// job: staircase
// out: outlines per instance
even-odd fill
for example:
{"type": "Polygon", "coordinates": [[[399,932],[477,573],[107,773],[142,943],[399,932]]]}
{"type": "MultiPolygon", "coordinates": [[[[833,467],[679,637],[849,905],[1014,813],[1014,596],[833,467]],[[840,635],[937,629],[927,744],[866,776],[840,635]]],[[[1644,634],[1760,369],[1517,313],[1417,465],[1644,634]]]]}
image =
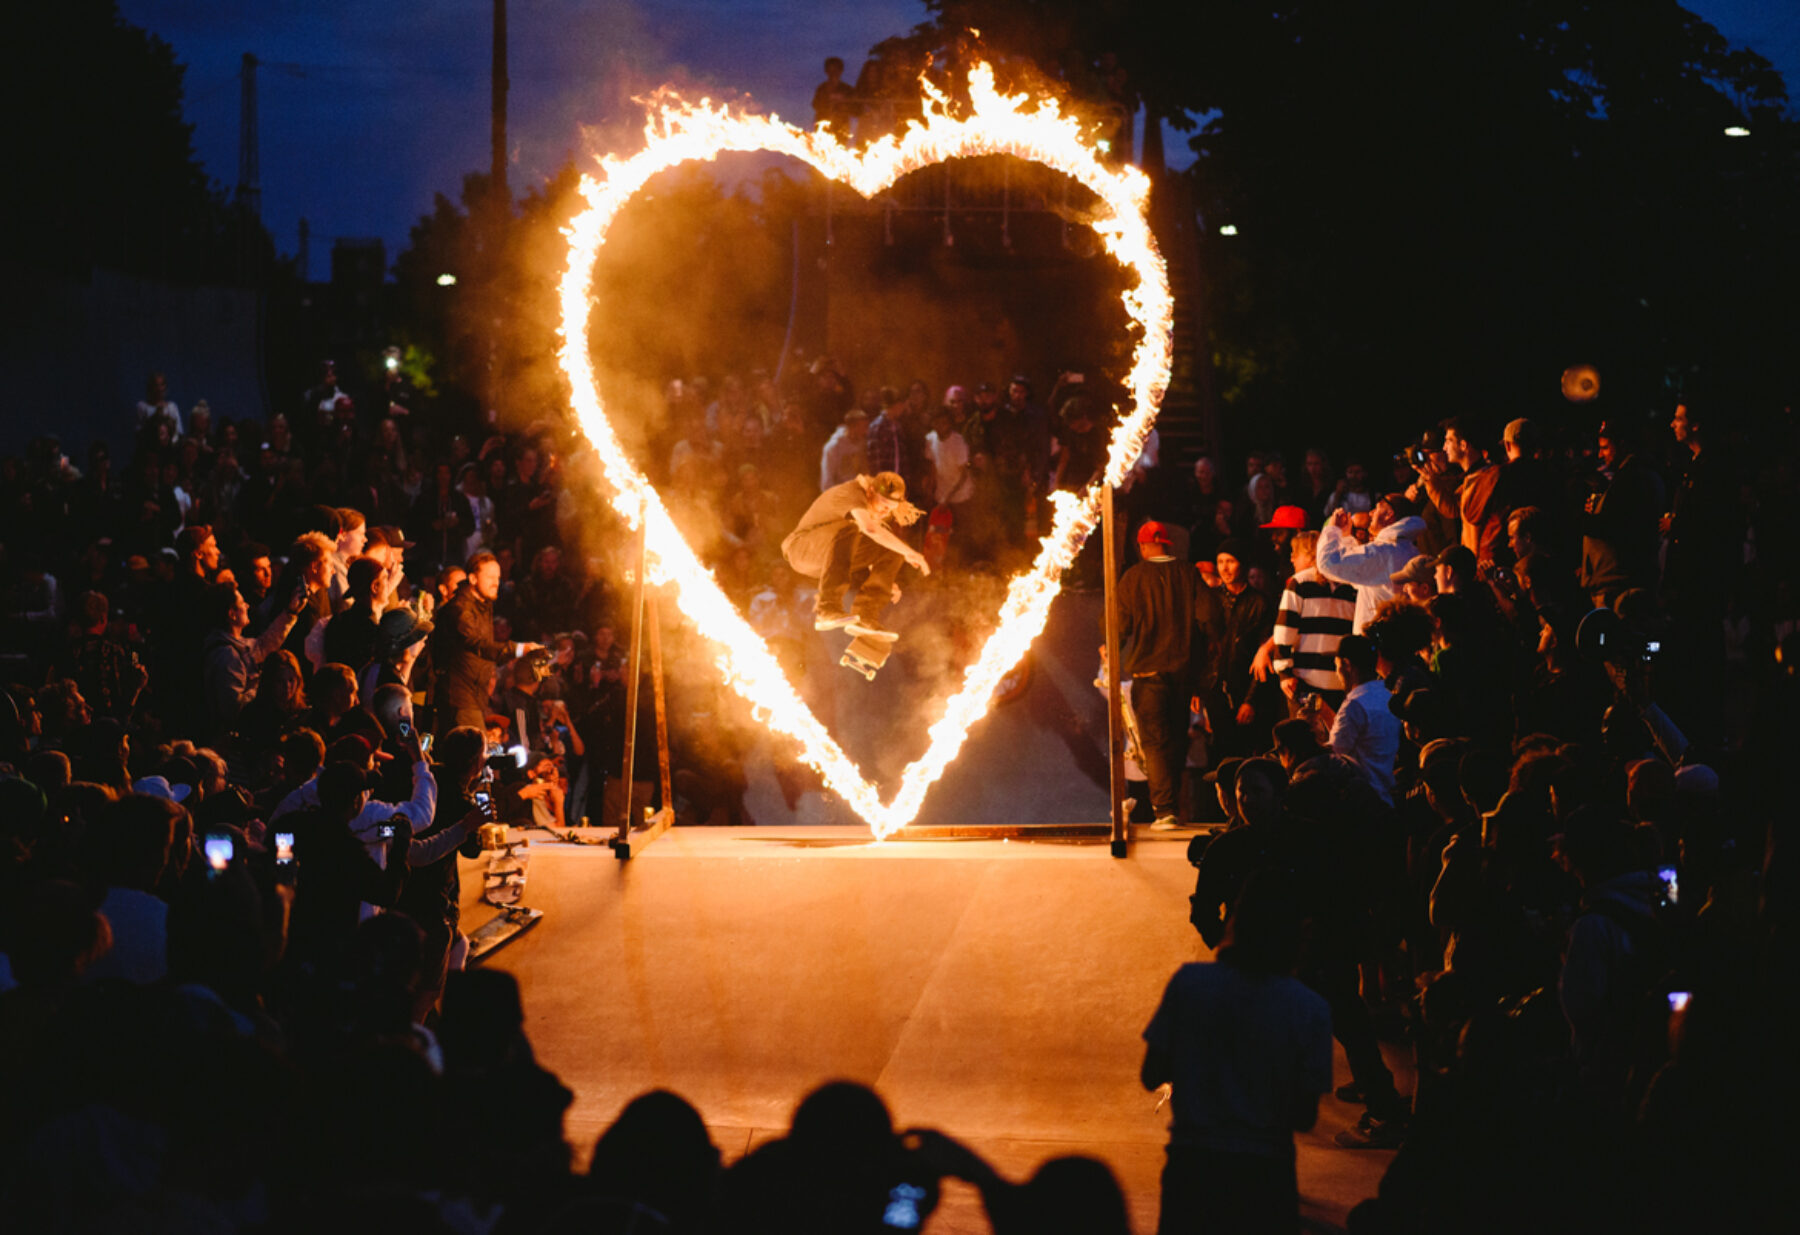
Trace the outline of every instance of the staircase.
{"type": "Polygon", "coordinates": [[[1152,225],[1165,261],[1174,303],[1171,376],[1157,422],[1161,443],[1161,460],[1165,467],[1186,470],[1200,453],[1218,450],[1219,434],[1206,338],[1198,236],[1198,223],[1190,185],[1184,176],[1165,171],[1157,180],[1152,203],[1152,225]]]}

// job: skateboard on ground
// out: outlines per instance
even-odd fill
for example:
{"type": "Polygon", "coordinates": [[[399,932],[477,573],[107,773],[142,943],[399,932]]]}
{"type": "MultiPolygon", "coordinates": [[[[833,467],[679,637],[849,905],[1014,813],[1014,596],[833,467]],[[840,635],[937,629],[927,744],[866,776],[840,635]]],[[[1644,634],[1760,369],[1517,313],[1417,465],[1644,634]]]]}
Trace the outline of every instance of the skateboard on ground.
{"type": "Polygon", "coordinates": [[[864,636],[858,636],[853,638],[840,661],[841,665],[858,671],[871,682],[887,660],[895,643],[895,639],[877,639],[864,636]]]}
{"type": "Polygon", "coordinates": [[[471,961],[485,956],[535,925],[543,916],[543,912],[520,904],[528,873],[530,857],[528,840],[521,836],[489,851],[489,865],[484,877],[482,901],[500,911],[496,916],[469,934],[471,961]]]}

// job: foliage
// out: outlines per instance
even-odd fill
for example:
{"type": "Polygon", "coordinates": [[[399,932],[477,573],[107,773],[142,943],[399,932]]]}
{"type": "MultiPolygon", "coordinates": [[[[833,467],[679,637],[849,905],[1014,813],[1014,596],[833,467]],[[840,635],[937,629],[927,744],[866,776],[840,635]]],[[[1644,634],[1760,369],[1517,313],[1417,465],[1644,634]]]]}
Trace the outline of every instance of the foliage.
{"type": "Polygon", "coordinates": [[[1716,385],[1752,398],[1794,383],[1784,355],[1800,319],[1789,290],[1800,275],[1800,139],[1779,73],[1670,0],[1481,0],[1456,6],[1422,0],[1196,0],[1180,12],[1193,37],[1173,37],[1168,6],[1135,0],[927,0],[932,21],[879,47],[947,62],[973,27],[1003,66],[1028,62],[1079,98],[1112,56],[1151,115],[1198,127],[1191,178],[1205,229],[1201,256],[1213,345],[1234,410],[1321,423],[1482,403],[1515,414],[1553,403],[1555,377],[1566,364],[1591,360],[1608,375],[1608,393],[1630,406],[1658,398],[1671,374],[1697,369],[1716,385]],[[1726,138],[1729,125],[1749,127],[1751,138],[1726,138]]]}
{"type": "Polygon", "coordinates": [[[113,0],[60,0],[56,3],[13,5],[9,31],[14,54],[4,78],[13,166],[44,175],[12,190],[7,264],[31,279],[83,273],[95,264],[158,278],[207,282],[230,281],[243,269],[242,252],[247,245],[255,272],[267,271],[274,247],[259,223],[232,205],[206,175],[192,148],[191,127],[182,118],[184,70],[167,42],[122,20],[113,0]]]}

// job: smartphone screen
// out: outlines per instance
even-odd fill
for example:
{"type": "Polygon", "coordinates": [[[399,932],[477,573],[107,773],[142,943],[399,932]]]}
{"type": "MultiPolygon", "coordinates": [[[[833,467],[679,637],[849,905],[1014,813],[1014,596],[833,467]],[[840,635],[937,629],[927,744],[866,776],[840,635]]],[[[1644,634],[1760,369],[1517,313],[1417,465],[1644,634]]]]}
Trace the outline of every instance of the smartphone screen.
{"type": "Polygon", "coordinates": [[[278,865],[291,865],[294,860],[294,834],[290,832],[276,832],[275,837],[275,860],[278,865]]]}
{"type": "Polygon", "coordinates": [[[476,805],[484,810],[490,809],[491,804],[491,796],[489,792],[485,790],[479,790],[475,793],[474,798],[476,805]]]}
{"type": "Polygon", "coordinates": [[[391,840],[395,835],[395,827],[391,824],[383,824],[378,829],[378,838],[384,840],[391,840]]]}
{"type": "Polygon", "coordinates": [[[207,834],[204,843],[204,853],[211,872],[215,874],[225,871],[234,857],[234,845],[230,836],[222,834],[207,834]]]}
{"type": "Polygon", "coordinates": [[[434,735],[428,733],[423,735],[420,740],[421,749],[424,754],[429,755],[431,751],[434,737],[434,735]]]}

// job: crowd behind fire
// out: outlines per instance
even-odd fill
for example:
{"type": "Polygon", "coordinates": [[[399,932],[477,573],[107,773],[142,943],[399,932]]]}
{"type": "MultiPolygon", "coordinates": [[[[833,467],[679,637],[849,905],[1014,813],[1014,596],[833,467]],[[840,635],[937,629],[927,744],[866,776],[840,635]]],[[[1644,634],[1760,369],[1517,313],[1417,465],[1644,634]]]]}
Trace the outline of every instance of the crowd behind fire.
{"type": "MultiPolygon", "coordinates": [[[[46,1229],[384,1225],[503,1230],[856,1230],[932,1205],[941,1174],[977,1183],[996,1230],[1126,1230],[1118,1186],[1098,1162],[1059,1158],[1016,1187],[938,1133],[897,1138],[876,1095],[840,1085],[810,1095],[786,1137],[725,1172],[697,1112],[673,1094],[645,1094],[601,1140],[586,1176],[571,1176],[561,1117],[571,1094],[533,1060],[512,979],[463,964],[458,857],[480,854],[480,825],[607,823],[658,798],[652,742],[622,783],[628,534],[598,508],[592,459],[558,420],[514,431],[440,412],[396,375],[351,393],[328,363],[317,385],[265,423],[176,402],[158,374],[136,408],[125,467],[97,443],[74,466],[52,440],[6,461],[0,888],[0,1205],[46,1229]],[[486,661],[455,640],[492,610],[486,661]]],[[[1770,1128],[1794,1096],[1772,1041],[1794,988],[1775,810],[1794,725],[1796,622],[1791,422],[1692,397],[1652,414],[1449,420],[1335,463],[1323,449],[1164,460],[1154,438],[1123,490],[1124,534],[1194,564],[1217,608],[1194,663],[1186,812],[1228,824],[1195,843],[1194,927],[1241,981],[1207,997],[1276,1018],[1259,1045],[1193,1027],[1185,969],[1146,1034],[1145,1085],[1175,1081],[1166,1211],[1293,1226],[1293,1130],[1310,1127],[1330,1071],[1295,1063],[1329,1022],[1353,1074],[1329,1099],[1367,1109],[1339,1145],[1400,1151],[1352,1228],[1371,1232],[1667,1222],[1752,1212],[1776,1179],[1770,1128]]],[[[812,600],[778,543],[820,488],[890,470],[935,517],[911,529],[943,581],[1028,561],[1048,490],[1085,488],[1105,462],[1110,406],[1092,375],[862,388],[822,356],[771,375],[673,381],[649,470],[726,588],[767,636],[805,645],[812,600]]],[[[691,822],[746,822],[744,745],[692,633],[669,630],[676,811],[691,822]]],[[[1100,547],[1088,546],[1069,583],[1098,587],[1100,547]]]]}

